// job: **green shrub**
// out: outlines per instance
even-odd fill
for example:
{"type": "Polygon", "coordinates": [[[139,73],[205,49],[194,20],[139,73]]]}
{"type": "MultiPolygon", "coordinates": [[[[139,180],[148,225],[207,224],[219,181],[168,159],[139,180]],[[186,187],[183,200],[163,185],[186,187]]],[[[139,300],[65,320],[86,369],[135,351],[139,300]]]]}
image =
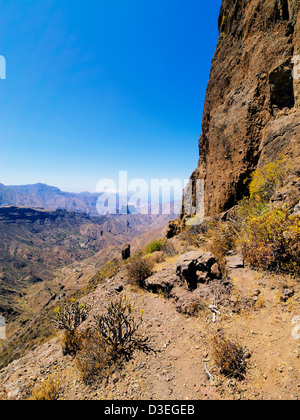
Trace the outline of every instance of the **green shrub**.
{"type": "Polygon", "coordinates": [[[147,245],[146,250],[146,254],[152,254],[154,252],[158,251],[162,251],[165,241],[161,240],[155,240],[147,245]]]}

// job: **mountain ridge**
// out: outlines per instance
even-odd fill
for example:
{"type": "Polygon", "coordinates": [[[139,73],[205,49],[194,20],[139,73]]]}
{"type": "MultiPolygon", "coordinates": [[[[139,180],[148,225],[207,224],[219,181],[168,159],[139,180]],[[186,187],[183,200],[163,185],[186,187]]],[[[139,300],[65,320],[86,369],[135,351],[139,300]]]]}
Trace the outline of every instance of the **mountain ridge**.
{"type": "Polygon", "coordinates": [[[93,193],[88,191],[77,193],[65,192],[57,187],[41,183],[22,185],[15,185],[7,186],[0,183],[0,207],[13,206],[43,209],[50,210],[56,210],[60,209],[82,213],[92,216],[96,216],[108,214],[156,214],[166,215],[169,213],[176,215],[180,214],[180,201],[172,201],[168,203],[155,204],[147,202],[141,202],[139,206],[130,202],[130,199],[118,193],[105,193],[105,197],[111,198],[111,203],[104,206],[105,200],[101,200],[99,207],[98,200],[104,193],[98,192],[93,193]]]}
{"type": "Polygon", "coordinates": [[[77,193],[64,192],[56,187],[41,183],[36,184],[20,185],[15,185],[7,186],[3,184],[0,184],[0,206],[4,206],[11,205],[44,208],[51,210],[60,208],[68,210],[75,211],[92,215],[98,215],[96,207],[98,197],[102,194],[98,193],[91,193],[87,192],[77,193]]]}

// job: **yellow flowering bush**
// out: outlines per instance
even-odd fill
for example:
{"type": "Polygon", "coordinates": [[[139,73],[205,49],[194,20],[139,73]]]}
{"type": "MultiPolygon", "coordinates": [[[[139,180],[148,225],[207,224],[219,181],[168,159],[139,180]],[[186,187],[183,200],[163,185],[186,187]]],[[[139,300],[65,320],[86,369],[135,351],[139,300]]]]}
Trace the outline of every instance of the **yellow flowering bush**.
{"type": "Polygon", "coordinates": [[[262,168],[257,168],[252,175],[252,179],[250,185],[249,184],[250,199],[254,199],[257,201],[268,201],[277,188],[282,187],[285,178],[289,170],[289,168],[284,157],[277,160],[268,164],[262,168]]]}
{"type": "Polygon", "coordinates": [[[246,229],[244,237],[242,240],[242,245],[244,257],[252,266],[259,267],[266,269],[288,271],[300,273],[300,216],[295,216],[290,214],[287,208],[278,209],[270,206],[268,209],[259,213],[250,213],[246,221],[246,229]]]}

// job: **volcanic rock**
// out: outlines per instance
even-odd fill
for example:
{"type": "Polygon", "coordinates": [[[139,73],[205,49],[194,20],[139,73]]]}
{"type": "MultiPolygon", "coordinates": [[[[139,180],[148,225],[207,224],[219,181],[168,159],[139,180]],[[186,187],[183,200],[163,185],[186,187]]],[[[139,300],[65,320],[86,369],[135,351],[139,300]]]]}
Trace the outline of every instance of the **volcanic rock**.
{"type": "MultiPolygon", "coordinates": [[[[282,155],[294,161],[300,158],[300,77],[299,73],[300,57],[300,4],[298,0],[223,0],[219,20],[219,38],[212,65],[203,113],[202,132],[199,141],[199,150],[200,154],[198,166],[191,177],[193,184],[193,200],[196,204],[197,196],[196,179],[205,179],[205,216],[213,215],[231,208],[248,193],[248,186],[251,173],[257,168],[277,159],[282,155]]],[[[180,221],[182,227],[188,216],[183,209],[180,221]]],[[[173,230],[178,230],[178,221],[174,226],[173,230]]],[[[168,229],[172,234],[172,226],[168,229]]]]}

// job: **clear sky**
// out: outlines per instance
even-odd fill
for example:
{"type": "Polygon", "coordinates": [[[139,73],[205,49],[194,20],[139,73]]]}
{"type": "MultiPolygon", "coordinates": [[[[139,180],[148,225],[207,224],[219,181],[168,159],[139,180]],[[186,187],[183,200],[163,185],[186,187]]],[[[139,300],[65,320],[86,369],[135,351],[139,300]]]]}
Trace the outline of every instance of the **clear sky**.
{"type": "Polygon", "coordinates": [[[217,22],[221,0],[200,1],[194,0],[0,0],[0,54],[6,58],[6,80],[0,80],[0,182],[7,185],[43,182],[67,191],[94,191],[99,180],[103,178],[117,179],[119,171],[128,171],[128,178],[180,178],[187,179],[198,164],[198,139],[201,132],[202,112],[211,63],[218,39],[217,22]]]}

